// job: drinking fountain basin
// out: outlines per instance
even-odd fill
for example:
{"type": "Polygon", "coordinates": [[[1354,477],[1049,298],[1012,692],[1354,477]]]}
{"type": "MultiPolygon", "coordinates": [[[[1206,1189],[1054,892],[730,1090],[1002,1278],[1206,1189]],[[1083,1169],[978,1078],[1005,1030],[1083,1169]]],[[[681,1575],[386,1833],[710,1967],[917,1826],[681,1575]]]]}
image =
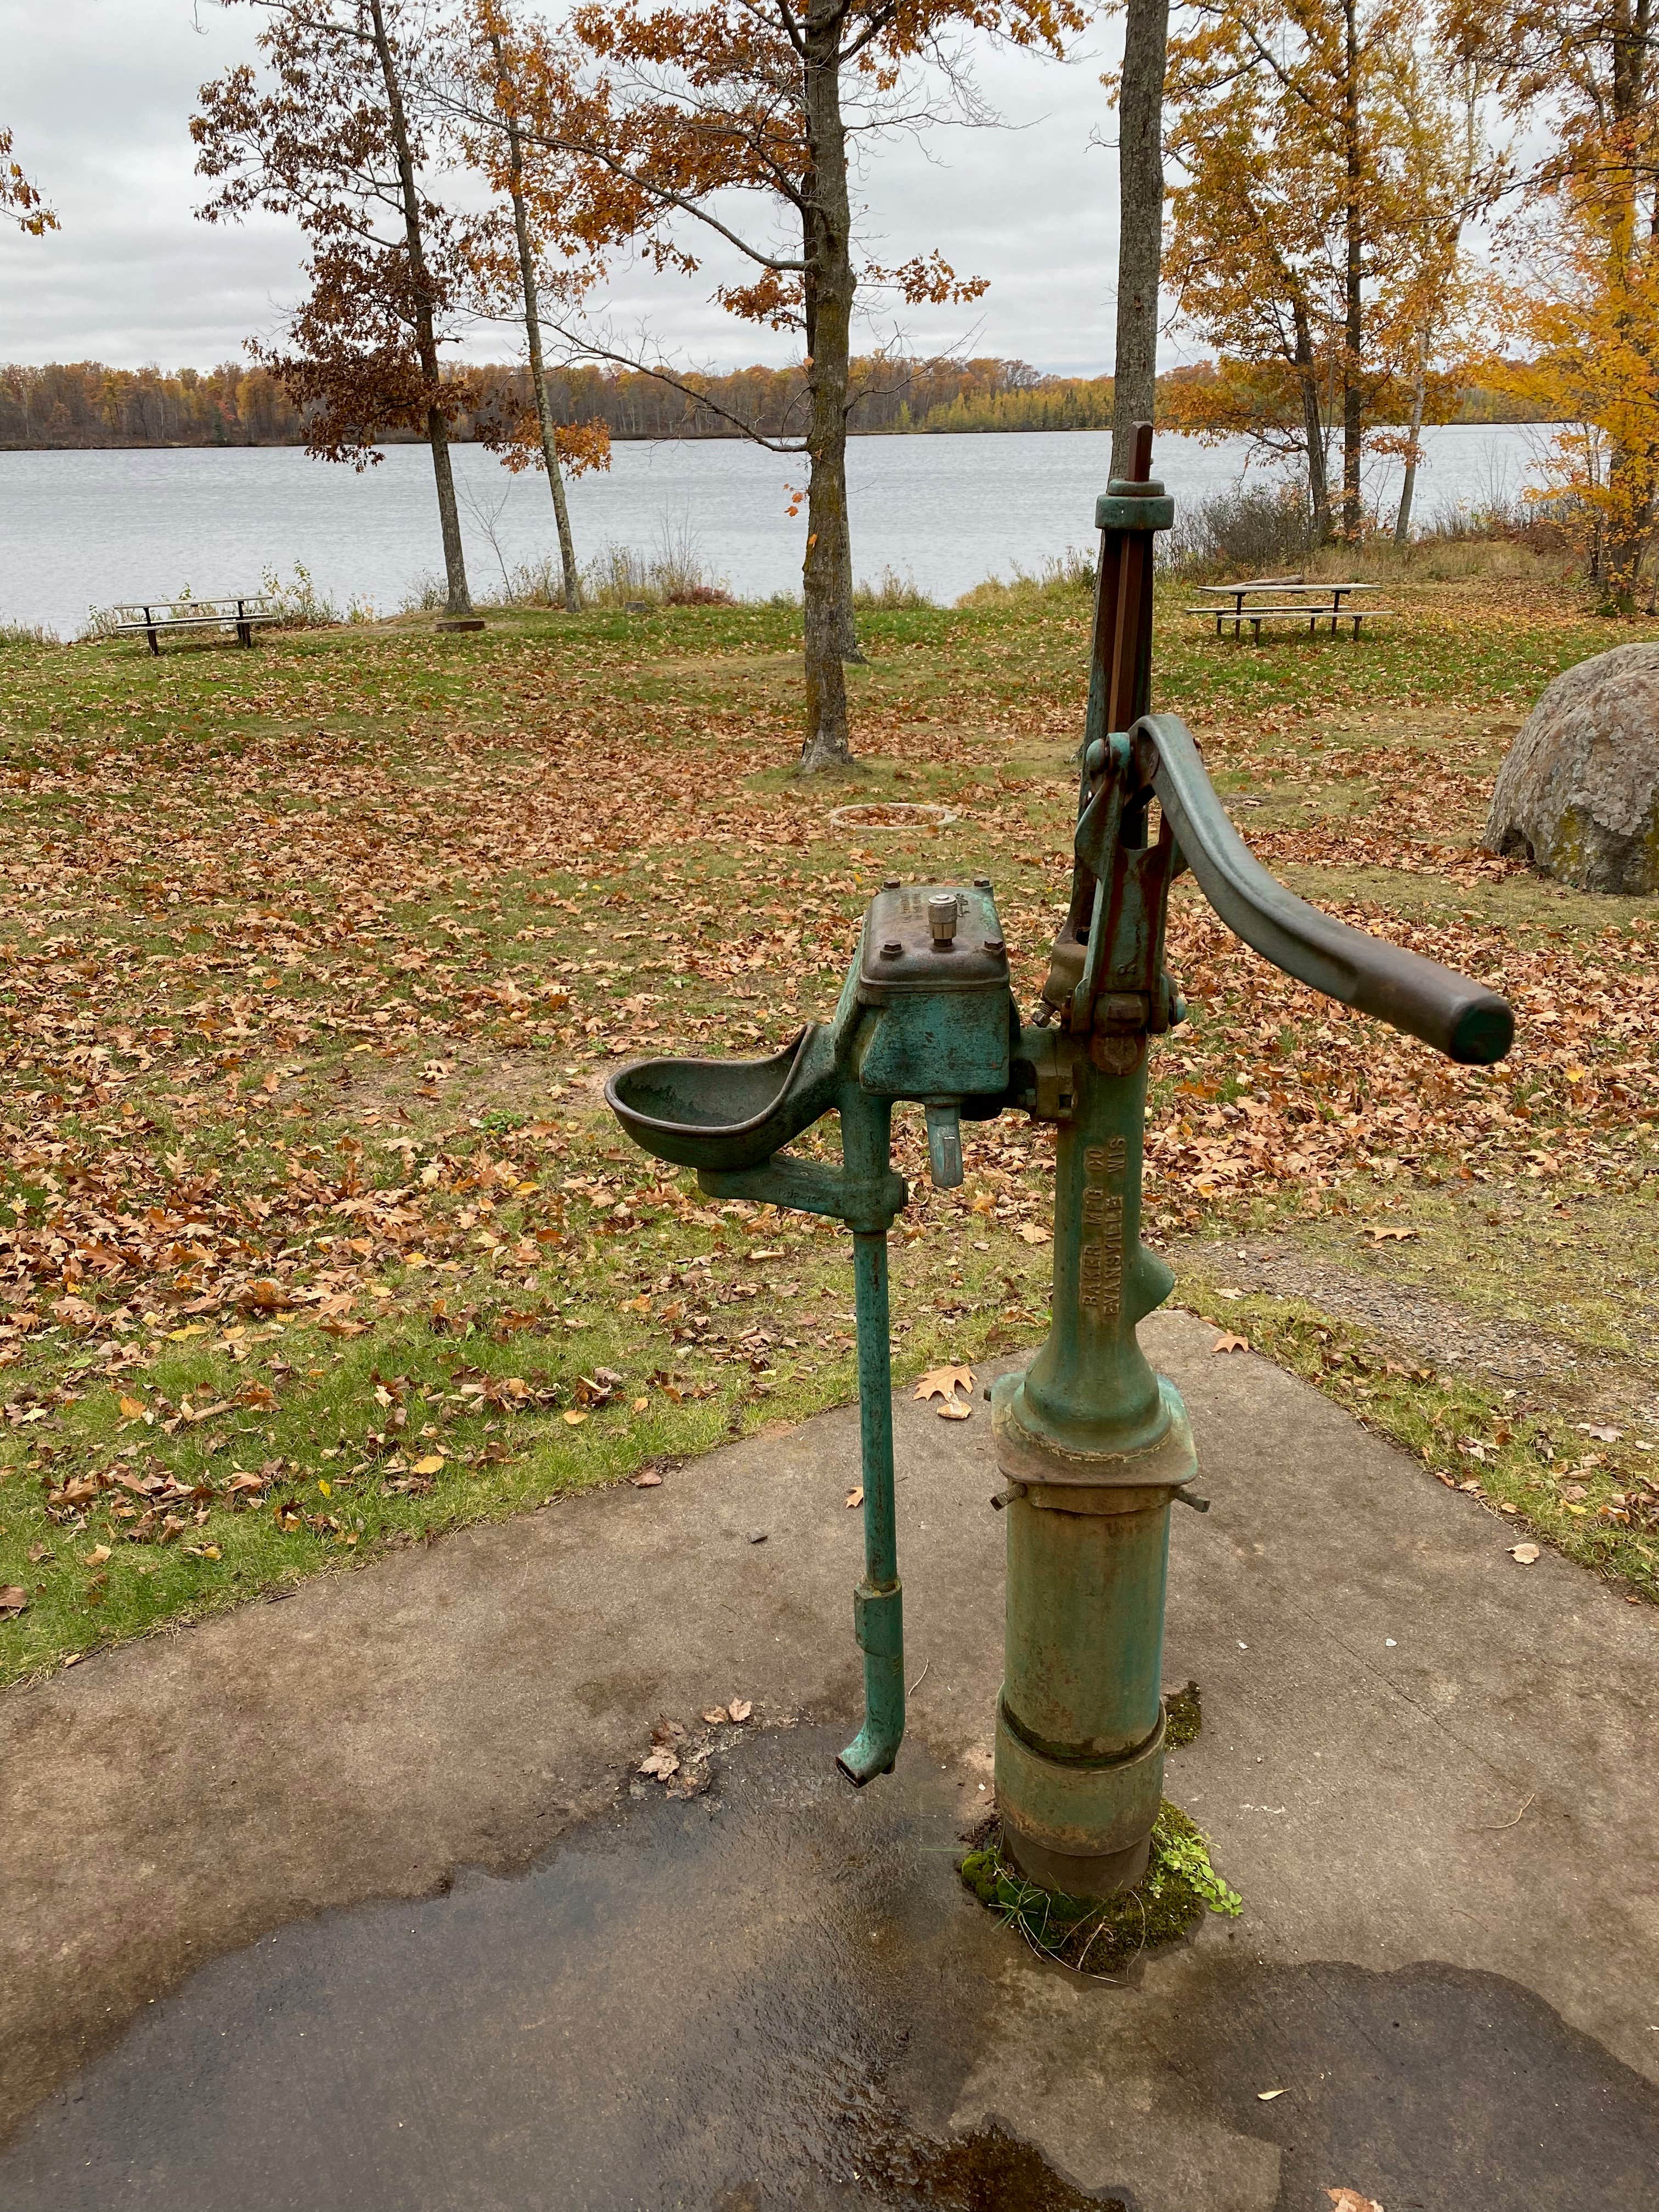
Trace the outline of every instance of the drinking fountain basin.
{"type": "Polygon", "coordinates": [[[605,1085],[605,1100],[635,1143],[661,1159],[704,1173],[759,1168],[825,1110],[835,1072],[830,1030],[822,1024],[811,1024],[782,1051],[758,1061],[705,1058],[660,1058],[636,1062],[618,1071],[605,1085]]]}

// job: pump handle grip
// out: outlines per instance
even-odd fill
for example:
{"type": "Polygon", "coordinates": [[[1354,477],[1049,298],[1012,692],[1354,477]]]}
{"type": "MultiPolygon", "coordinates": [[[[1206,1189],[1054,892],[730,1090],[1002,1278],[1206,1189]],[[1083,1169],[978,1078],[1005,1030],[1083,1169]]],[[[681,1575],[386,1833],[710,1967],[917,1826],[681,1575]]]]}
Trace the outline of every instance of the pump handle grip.
{"type": "Polygon", "coordinates": [[[1137,768],[1158,799],[1182,854],[1212,906],[1234,933],[1276,966],[1321,992],[1416,1036],[1461,1064],[1487,1065],[1504,1058],[1513,1042],[1514,1013],[1504,997],[1419,955],[1348,927],[1297,897],[1257,862],[1223,808],[1189,729],[1175,714],[1156,714],[1143,717],[1130,732],[1137,768]]]}

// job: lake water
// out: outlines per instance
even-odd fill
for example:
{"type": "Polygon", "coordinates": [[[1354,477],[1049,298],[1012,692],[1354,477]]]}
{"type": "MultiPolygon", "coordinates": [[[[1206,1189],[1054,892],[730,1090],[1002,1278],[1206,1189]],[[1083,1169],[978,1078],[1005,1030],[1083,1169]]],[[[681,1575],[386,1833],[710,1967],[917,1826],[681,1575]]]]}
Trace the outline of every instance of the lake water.
{"type": "MultiPolygon", "coordinates": [[[[0,620],[37,623],[73,635],[93,607],[191,589],[198,597],[256,590],[267,569],[286,577],[300,562],[325,597],[393,612],[420,578],[442,567],[429,459],[424,447],[398,446],[362,476],[290,448],[0,453],[0,620]]],[[[1093,499],[1109,478],[1109,439],[1103,433],[869,437],[851,441],[848,461],[856,575],[872,580],[890,568],[939,601],[1091,541],[1093,499]]],[[[667,538],[688,538],[708,569],[741,597],[799,590],[805,519],[788,516],[789,486],[805,483],[805,459],[725,441],[617,445],[611,472],[577,480],[569,494],[579,556],[585,562],[612,544],[649,555],[667,538]]],[[[478,518],[501,502],[494,528],[509,566],[557,552],[545,480],[510,475],[481,447],[454,452],[473,590],[483,594],[501,581],[496,559],[478,518]]],[[[1535,470],[1545,434],[1533,425],[1430,428],[1417,497],[1417,514],[1516,494],[1535,470]]],[[[1237,483],[1247,453],[1242,439],[1212,447],[1171,434],[1158,441],[1154,468],[1181,501],[1237,483]]],[[[1380,465],[1368,481],[1367,494],[1386,507],[1398,473],[1380,465]]]]}

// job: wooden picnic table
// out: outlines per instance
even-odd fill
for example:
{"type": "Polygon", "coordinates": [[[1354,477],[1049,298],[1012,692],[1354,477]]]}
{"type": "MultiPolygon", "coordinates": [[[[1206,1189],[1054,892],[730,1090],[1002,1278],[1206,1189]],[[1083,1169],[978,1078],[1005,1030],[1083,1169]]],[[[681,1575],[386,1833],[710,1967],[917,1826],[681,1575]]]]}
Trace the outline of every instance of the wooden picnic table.
{"type": "Polygon", "coordinates": [[[283,621],[283,610],[268,593],[257,593],[199,600],[180,598],[118,605],[110,611],[115,619],[112,626],[116,635],[145,635],[153,654],[159,656],[158,633],[209,628],[234,630],[239,644],[252,648],[253,627],[283,621]]]}
{"type": "Polygon", "coordinates": [[[1364,621],[1390,611],[1376,607],[1344,606],[1344,600],[1379,588],[1376,585],[1355,580],[1311,584],[1304,576],[1252,579],[1234,584],[1197,586],[1213,605],[1185,610],[1213,619],[1217,636],[1222,635],[1224,623],[1231,622],[1236,638],[1241,636],[1243,625],[1249,623],[1258,642],[1263,622],[1306,620],[1311,635],[1322,621],[1328,621],[1334,636],[1340,620],[1351,623],[1356,641],[1364,621]],[[1258,604],[1246,605],[1253,598],[1258,604]]]}

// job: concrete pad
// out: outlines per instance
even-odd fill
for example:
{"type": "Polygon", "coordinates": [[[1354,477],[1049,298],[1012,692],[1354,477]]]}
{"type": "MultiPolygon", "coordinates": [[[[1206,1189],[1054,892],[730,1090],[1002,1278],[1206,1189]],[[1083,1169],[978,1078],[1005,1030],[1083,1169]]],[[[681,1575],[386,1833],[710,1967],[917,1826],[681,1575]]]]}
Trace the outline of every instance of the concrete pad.
{"type": "Polygon", "coordinates": [[[0,2120],[21,2130],[0,2167],[0,2205],[223,2203],[310,2205],[879,2203],[1071,2204],[1097,2191],[1150,2208],[1312,2205],[1339,2184],[1398,2205],[1641,2203],[1659,2185],[1659,1924],[1651,1838],[1654,1617],[1553,1556],[1516,1567],[1505,1526],[1263,1361],[1213,1355],[1207,1326],[1164,1315],[1145,1334],[1192,1407],[1212,1513],[1177,1513],[1165,1680],[1203,1684],[1206,1732],[1171,1764],[1170,1792],[1206,1826],[1246,1915],[1102,1988],[1036,1961],[963,1895],[952,1873],[957,1832],[984,1802],[1000,1650],[1000,1539],[986,1417],[952,1425],[901,1398],[896,1430],[913,1700],[900,1775],[852,1796],[830,1765],[857,1711],[849,1595],[858,1559],[854,1411],[708,1455],[653,1492],[607,1492],[398,1557],[160,1643],[129,1648],[1,1701],[0,2120]],[[658,1718],[740,1692],[767,1722],[821,1719],[724,1752],[716,1790],[683,1807],[617,1796],[658,1718]]]}

